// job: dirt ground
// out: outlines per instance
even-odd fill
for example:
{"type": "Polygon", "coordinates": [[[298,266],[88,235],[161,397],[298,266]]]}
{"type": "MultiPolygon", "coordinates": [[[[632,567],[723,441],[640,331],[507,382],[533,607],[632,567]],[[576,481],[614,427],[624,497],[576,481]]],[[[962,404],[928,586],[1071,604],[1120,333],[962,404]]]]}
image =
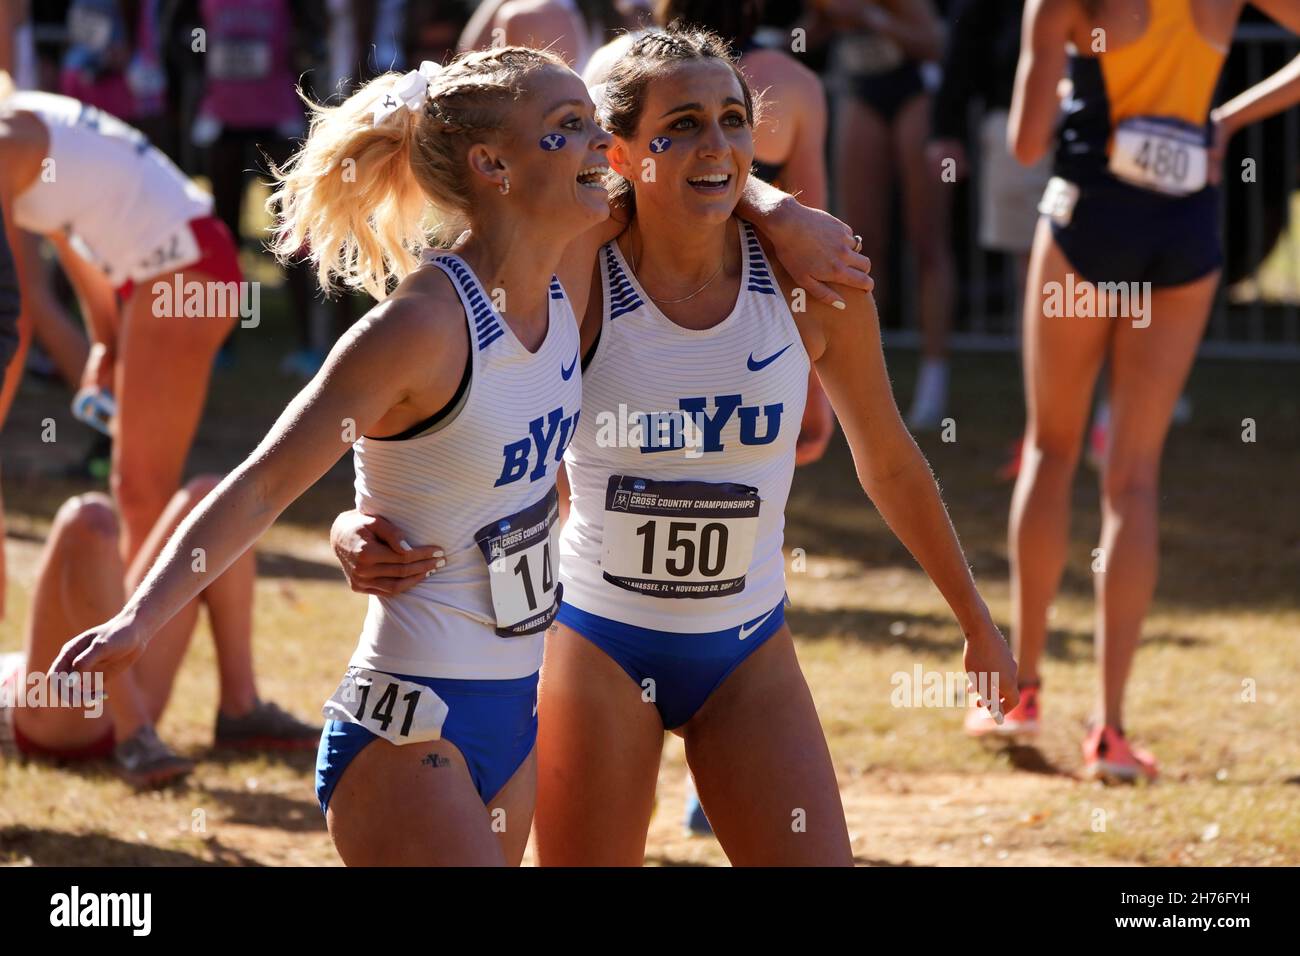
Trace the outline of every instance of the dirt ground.
{"type": "MultiPolygon", "coordinates": [[[[1070,562],[1054,615],[1045,668],[1043,736],[1032,746],[980,745],[962,737],[960,709],[892,707],[893,674],[961,668],[960,635],[940,597],[861,494],[841,436],[823,461],[798,473],[787,514],[791,628],[831,746],[856,855],[863,865],[1300,865],[1300,642],[1300,522],[1296,491],[1300,422],[1294,367],[1205,361],[1189,385],[1195,417],[1170,437],[1162,495],[1162,570],[1129,693],[1129,732],[1161,759],[1164,779],[1152,786],[1106,787],[1079,779],[1079,741],[1095,693],[1090,558],[1098,527],[1095,476],[1084,471],[1076,486],[1070,562]],[[1242,443],[1240,422],[1249,416],[1258,422],[1258,442],[1242,443]]],[[[0,862],[17,865],[335,865],[337,860],[312,793],[313,755],[245,758],[210,752],[216,693],[211,641],[199,631],[159,732],[201,764],[186,786],[136,795],[102,768],[67,769],[34,762],[0,760],[0,862]]],[[[327,528],[335,512],[351,504],[347,460],[287,513],[260,543],[255,644],[262,694],[310,718],[339,680],[364,613],[364,599],[347,591],[328,551],[327,528]]],[[[1010,487],[994,477],[1022,423],[1015,358],[1009,356],[959,356],[953,377],[958,440],[922,439],[983,592],[1000,624],[1009,619],[1005,526],[1010,487]]],[[[65,412],[68,397],[54,386],[35,384],[20,395],[3,447],[9,571],[7,618],[0,625],[0,652],[20,648],[33,566],[50,519],[62,499],[95,483],[65,475],[87,443],[65,412]],[[39,443],[40,421],[52,413],[67,438],[51,446],[39,443]]],[[[219,372],[191,470],[228,469],[250,449],[294,390],[275,376],[269,348],[242,356],[240,372],[219,372]]],[[[669,738],[647,853],[651,865],[715,865],[727,862],[715,841],[682,833],[685,766],[680,740],[669,738]]],[[[910,394],[914,357],[890,354],[900,396],[910,394]]]]}

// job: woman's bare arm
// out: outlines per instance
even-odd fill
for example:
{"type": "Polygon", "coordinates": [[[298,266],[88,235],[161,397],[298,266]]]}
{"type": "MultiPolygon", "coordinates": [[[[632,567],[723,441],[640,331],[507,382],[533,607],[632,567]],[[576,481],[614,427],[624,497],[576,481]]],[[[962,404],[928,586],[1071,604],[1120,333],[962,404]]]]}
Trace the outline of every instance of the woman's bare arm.
{"type": "Polygon", "coordinates": [[[782,185],[803,205],[816,209],[825,209],[828,204],[828,192],[826,162],[827,112],[825,96],[820,80],[816,74],[792,60],[792,66],[788,80],[789,107],[786,111],[795,127],[794,141],[788,158],[784,164],[781,177],[782,185]]]}
{"type": "Polygon", "coordinates": [[[53,233],[47,237],[56,250],[60,265],[77,295],[92,342],[103,344],[113,349],[116,341],[118,317],[118,307],[114,288],[102,272],[73,249],[67,237],[60,233],[53,233]]]}
{"type": "Polygon", "coordinates": [[[113,621],[88,631],[66,644],[50,672],[99,668],[111,674],[139,656],[149,638],[256,541],[291,502],[313,484],[350,448],[351,442],[398,404],[460,373],[441,357],[456,352],[452,346],[462,332],[463,319],[438,325],[437,334],[430,329],[427,300],[396,296],[372,310],[338,341],[318,375],[295,397],[260,444],[178,527],[139,587],[113,621]]]}
{"type": "Polygon", "coordinates": [[[1051,145],[1059,104],[1057,87],[1065,72],[1066,44],[1074,14],[1074,0],[1028,0],[1024,9],[1021,48],[1008,124],[1008,145],[1015,158],[1024,165],[1033,165],[1047,152],[1051,145]]]}
{"type": "Polygon", "coordinates": [[[870,275],[870,259],[853,250],[854,241],[852,229],[829,213],[805,206],[783,191],[751,175],[748,179],[737,210],[738,214],[751,222],[771,242],[775,255],[797,285],[806,290],[809,298],[843,310],[844,302],[831,283],[869,292],[875,285],[870,275]]]}
{"type": "Polygon", "coordinates": [[[870,295],[856,290],[845,293],[849,307],[844,314],[826,312],[824,305],[810,306],[808,315],[819,322],[825,347],[816,360],[816,369],[840,421],[851,450],[859,482],[889,526],[933,580],[966,631],[985,621],[988,613],[974,583],[930,468],[899,415],[886,369],[874,301],[870,295]]]}

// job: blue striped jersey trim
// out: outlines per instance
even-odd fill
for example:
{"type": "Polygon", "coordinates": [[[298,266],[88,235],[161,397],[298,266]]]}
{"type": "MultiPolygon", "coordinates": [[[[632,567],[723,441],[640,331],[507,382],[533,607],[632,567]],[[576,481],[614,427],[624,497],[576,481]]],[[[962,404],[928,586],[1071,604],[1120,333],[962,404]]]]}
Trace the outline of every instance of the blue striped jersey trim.
{"type": "Polygon", "coordinates": [[[562,287],[559,282],[558,277],[553,276],[549,288],[550,298],[554,300],[564,299],[564,295],[562,287]]]}
{"type": "Polygon", "coordinates": [[[758,237],[750,224],[744,222],[746,247],[748,256],[749,274],[746,290],[776,296],[776,289],[774,280],[768,268],[758,237]]]}
{"type": "Polygon", "coordinates": [[[641,307],[643,303],[619,263],[611,247],[607,245],[604,250],[609,278],[610,306],[610,321],[641,307]]]}
{"type": "Polygon", "coordinates": [[[446,266],[453,275],[471,309],[478,351],[482,351],[495,340],[504,336],[504,332],[501,328],[492,309],[478,288],[478,284],[467,268],[455,256],[437,256],[435,261],[446,266]]]}

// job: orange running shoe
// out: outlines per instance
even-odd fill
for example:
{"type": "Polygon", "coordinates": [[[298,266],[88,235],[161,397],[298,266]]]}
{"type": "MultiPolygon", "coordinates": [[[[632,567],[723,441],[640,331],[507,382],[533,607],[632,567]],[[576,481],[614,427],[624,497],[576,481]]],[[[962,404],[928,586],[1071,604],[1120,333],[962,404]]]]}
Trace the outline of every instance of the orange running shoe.
{"type": "Polygon", "coordinates": [[[1142,777],[1151,780],[1156,779],[1158,772],[1155,759],[1150,753],[1130,745],[1119,728],[1108,725],[1101,725],[1092,727],[1083,744],[1085,774],[1088,778],[1130,782],[1142,777]]]}
{"type": "Polygon", "coordinates": [[[1008,460],[996,471],[996,477],[1002,481],[1015,481],[1021,471],[1024,441],[1021,437],[1011,447],[1008,460]]]}
{"type": "Polygon", "coordinates": [[[1086,456],[1086,460],[1089,466],[1099,472],[1104,470],[1109,447],[1110,429],[1110,410],[1108,404],[1100,404],[1097,409],[1089,434],[1086,456]]]}
{"type": "Polygon", "coordinates": [[[1019,702],[1004,718],[999,725],[984,707],[969,707],[965,720],[965,732],[972,737],[981,737],[989,735],[1008,737],[1037,735],[1039,728],[1039,710],[1038,705],[1039,685],[1035,684],[1019,688],[1019,702]]]}

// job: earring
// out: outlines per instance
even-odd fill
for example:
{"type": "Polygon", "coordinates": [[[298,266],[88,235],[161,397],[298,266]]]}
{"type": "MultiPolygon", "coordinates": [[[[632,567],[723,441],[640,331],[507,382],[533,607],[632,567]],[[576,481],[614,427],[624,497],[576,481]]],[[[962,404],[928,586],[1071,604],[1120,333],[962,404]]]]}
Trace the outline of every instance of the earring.
{"type": "Polygon", "coordinates": [[[499,192],[503,195],[509,194],[510,189],[510,182],[508,176],[503,178],[503,182],[498,186],[499,192]]]}

